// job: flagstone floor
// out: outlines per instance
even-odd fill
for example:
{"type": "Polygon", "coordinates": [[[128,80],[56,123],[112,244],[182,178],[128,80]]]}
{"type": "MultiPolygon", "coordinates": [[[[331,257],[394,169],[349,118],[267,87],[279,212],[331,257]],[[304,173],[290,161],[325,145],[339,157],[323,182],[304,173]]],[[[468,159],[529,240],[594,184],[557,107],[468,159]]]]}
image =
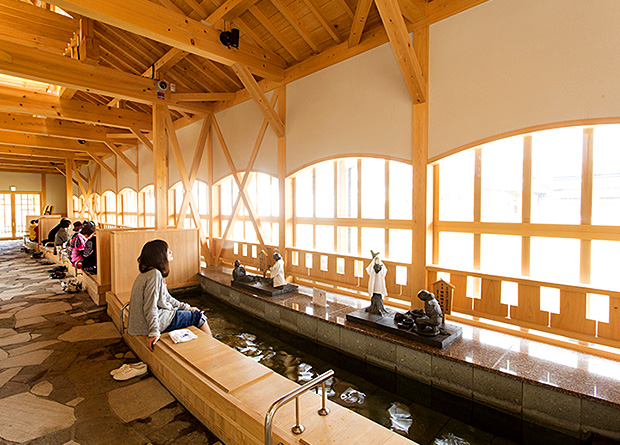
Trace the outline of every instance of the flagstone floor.
{"type": "Polygon", "coordinates": [[[105,307],[95,306],[86,293],[67,294],[62,291],[59,280],[50,279],[47,270],[52,268],[45,259],[35,259],[21,250],[21,241],[1,241],[0,246],[0,444],[16,443],[73,445],[146,444],[205,445],[218,444],[217,438],[184,409],[150,373],[124,382],[114,381],[108,372],[127,362],[137,361],[124,343],[105,312],[105,307]]]}

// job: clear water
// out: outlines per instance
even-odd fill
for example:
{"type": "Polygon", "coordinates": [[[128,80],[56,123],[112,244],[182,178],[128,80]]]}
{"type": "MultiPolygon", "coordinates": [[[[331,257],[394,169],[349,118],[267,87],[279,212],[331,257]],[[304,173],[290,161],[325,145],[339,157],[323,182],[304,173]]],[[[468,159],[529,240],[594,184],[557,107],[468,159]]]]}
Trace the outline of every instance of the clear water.
{"type": "Polygon", "coordinates": [[[579,440],[523,421],[511,416],[371,365],[337,351],[321,346],[248,315],[204,293],[195,291],[176,295],[179,299],[204,309],[215,337],[224,343],[295,382],[304,383],[329,369],[335,370],[335,376],[328,381],[327,390],[329,399],[401,434],[422,445],[506,445],[520,443],[543,444],[578,444],[579,440]]]}

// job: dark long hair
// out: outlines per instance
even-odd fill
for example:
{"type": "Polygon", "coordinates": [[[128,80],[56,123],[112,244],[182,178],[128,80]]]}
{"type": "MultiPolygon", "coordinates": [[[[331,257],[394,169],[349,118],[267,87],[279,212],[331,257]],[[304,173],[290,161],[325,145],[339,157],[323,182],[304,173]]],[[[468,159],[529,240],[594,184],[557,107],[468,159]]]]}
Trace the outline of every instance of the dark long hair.
{"type": "Polygon", "coordinates": [[[163,277],[167,277],[169,275],[168,246],[165,240],[151,240],[144,245],[139,258],[138,259],[140,273],[144,273],[152,269],[158,269],[161,273],[163,277]]]}

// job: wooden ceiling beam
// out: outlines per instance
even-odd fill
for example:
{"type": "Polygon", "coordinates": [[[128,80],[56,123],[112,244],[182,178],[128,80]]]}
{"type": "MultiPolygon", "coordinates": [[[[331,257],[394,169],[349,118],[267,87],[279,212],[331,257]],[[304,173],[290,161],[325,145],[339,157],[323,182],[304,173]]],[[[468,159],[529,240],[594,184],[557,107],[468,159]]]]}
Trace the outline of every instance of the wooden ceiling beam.
{"type": "Polygon", "coordinates": [[[20,167],[16,167],[18,166],[13,167],[9,166],[10,167],[4,167],[0,166],[0,172],[7,173],[35,173],[40,174],[38,173],[53,174],[58,174],[58,172],[55,168],[46,169],[35,167],[26,167],[28,166],[20,167]]]}
{"type": "Polygon", "coordinates": [[[93,153],[88,153],[93,160],[99,165],[105,169],[110,175],[116,179],[117,175],[115,171],[109,166],[105,162],[105,161],[95,154],[93,153]]]}
{"type": "Polygon", "coordinates": [[[402,13],[405,18],[411,22],[414,23],[427,17],[429,13],[429,3],[425,0],[398,0],[399,5],[402,13]]]}
{"type": "Polygon", "coordinates": [[[176,103],[166,98],[158,99],[154,81],[135,75],[100,66],[91,66],[70,58],[51,54],[38,50],[8,42],[3,42],[2,49],[6,56],[0,59],[0,73],[49,83],[66,87],[120,98],[150,104],[157,102],[162,102],[173,108],[179,108],[192,113],[207,115],[211,113],[211,108],[206,105],[176,103]],[[41,70],[41,66],[46,66],[45,70],[41,70]]]}
{"type": "Polygon", "coordinates": [[[221,44],[217,30],[177,12],[172,11],[147,0],[107,0],[103,2],[99,0],[53,0],[55,4],[66,10],[73,11],[111,25],[185,51],[229,65],[240,63],[246,65],[255,73],[263,77],[280,80],[284,77],[285,61],[273,53],[263,50],[245,42],[240,45],[238,49],[230,49],[221,44]]]}
{"type": "Polygon", "coordinates": [[[350,47],[356,46],[360,42],[367,20],[370,9],[373,3],[373,0],[358,0],[356,9],[349,35],[348,43],[350,47]]]}
{"type": "Polygon", "coordinates": [[[49,136],[44,136],[31,134],[27,134],[0,130],[0,144],[6,145],[52,149],[75,152],[82,152],[88,150],[98,153],[106,154],[108,151],[103,143],[97,142],[84,141],[81,143],[74,139],[60,138],[49,136]]]}
{"type": "Polygon", "coordinates": [[[106,143],[107,146],[113,154],[114,154],[124,162],[134,171],[134,173],[138,174],[138,169],[136,165],[125,155],[121,149],[120,149],[115,145],[111,143],[106,143]]]}
{"type": "Polygon", "coordinates": [[[65,31],[72,31],[77,29],[78,25],[78,19],[70,17],[43,9],[18,0],[0,0],[0,5],[2,8],[2,14],[22,18],[36,24],[39,24],[65,31]]]}
{"type": "MultiPolygon", "coordinates": [[[[20,155],[28,157],[55,157],[65,159],[69,153],[63,150],[47,149],[35,148],[19,146],[4,145],[0,144],[0,153],[10,154],[15,155],[20,155]]],[[[76,157],[79,153],[75,153],[76,157]]]]}
{"type": "Polygon", "coordinates": [[[109,129],[105,127],[78,123],[56,119],[32,117],[32,115],[27,115],[15,113],[8,113],[0,112],[0,129],[2,130],[18,132],[22,133],[73,139],[81,139],[91,141],[106,142],[109,129]]]}
{"type": "MultiPolygon", "coordinates": [[[[31,163],[46,163],[49,165],[57,163],[63,163],[62,158],[58,157],[51,157],[39,156],[41,157],[27,155],[9,154],[0,153],[0,162],[18,162],[22,165],[28,165],[31,163]]],[[[75,163],[83,164],[87,164],[90,160],[78,158],[75,163]]]]}
{"type": "Polygon", "coordinates": [[[172,93],[171,95],[174,100],[179,101],[220,101],[233,100],[235,97],[235,93],[172,93]]]}
{"type": "Polygon", "coordinates": [[[397,0],[375,0],[375,2],[398,62],[407,87],[414,103],[422,103],[426,101],[426,84],[420,64],[416,54],[413,48],[405,22],[397,0]]]}
{"type": "Polygon", "coordinates": [[[233,68],[235,72],[239,77],[246,89],[250,94],[269,123],[278,137],[283,137],[285,134],[284,124],[277,113],[271,105],[269,101],[260,88],[248,68],[241,65],[234,64],[233,68]]]}

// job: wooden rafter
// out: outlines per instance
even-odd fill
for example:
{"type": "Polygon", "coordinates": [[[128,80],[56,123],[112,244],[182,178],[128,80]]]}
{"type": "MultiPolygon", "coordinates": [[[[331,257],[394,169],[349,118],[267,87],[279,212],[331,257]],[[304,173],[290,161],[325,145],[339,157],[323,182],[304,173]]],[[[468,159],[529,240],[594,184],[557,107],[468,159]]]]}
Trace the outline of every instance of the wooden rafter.
{"type": "Polygon", "coordinates": [[[73,153],[69,151],[50,149],[46,149],[9,145],[0,145],[0,153],[28,156],[43,157],[56,157],[64,159],[67,155],[71,154],[78,155],[78,153],[73,153]]]}
{"type": "Polygon", "coordinates": [[[397,0],[374,0],[377,7],[398,62],[406,84],[414,103],[421,103],[426,101],[426,84],[419,61],[411,43],[408,31],[397,0]]]}
{"type": "Polygon", "coordinates": [[[328,33],[335,42],[338,43],[342,42],[342,39],[337,30],[331,22],[326,16],[322,10],[317,4],[315,0],[303,0],[306,5],[328,33]]]}
{"type": "Polygon", "coordinates": [[[263,114],[269,122],[278,137],[282,137],[285,131],[283,122],[270,104],[268,100],[258,85],[248,68],[241,65],[233,65],[234,70],[245,87],[256,103],[263,114]]]}
{"type": "Polygon", "coordinates": [[[349,36],[348,43],[349,41],[349,47],[353,47],[359,43],[373,2],[373,0],[358,0],[357,6],[350,31],[349,36]]]}
{"type": "Polygon", "coordinates": [[[132,129],[131,132],[137,137],[140,142],[144,145],[152,152],[153,152],[153,145],[152,143],[141,131],[132,129]]]}
{"type": "Polygon", "coordinates": [[[171,98],[177,101],[220,101],[233,100],[235,97],[235,93],[172,93],[171,98]]]}
{"type": "Polygon", "coordinates": [[[251,6],[248,10],[267,30],[282,46],[294,59],[298,61],[303,60],[300,54],[290,42],[278,29],[264,13],[256,6],[251,6]]]}
{"type": "Polygon", "coordinates": [[[221,44],[219,40],[219,32],[212,28],[188,17],[184,14],[172,11],[147,0],[133,0],[129,2],[122,0],[107,0],[103,2],[96,0],[54,0],[56,4],[69,11],[74,11],[97,20],[152,39],[176,48],[229,65],[236,63],[242,63],[250,67],[253,72],[261,76],[278,80],[283,79],[285,62],[277,56],[247,43],[240,45],[239,49],[232,51],[221,44]]]}
{"type": "Polygon", "coordinates": [[[271,0],[272,3],[285,18],[290,24],[299,34],[302,38],[310,47],[314,52],[320,52],[320,48],[308,31],[304,27],[299,20],[291,10],[280,0],[271,0]]]}
{"type": "Polygon", "coordinates": [[[205,21],[215,26],[220,20],[232,21],[244,12],[251,6],[258,2],[255,0],[226,0],[212,13],[206,17],[205,21]]]}

